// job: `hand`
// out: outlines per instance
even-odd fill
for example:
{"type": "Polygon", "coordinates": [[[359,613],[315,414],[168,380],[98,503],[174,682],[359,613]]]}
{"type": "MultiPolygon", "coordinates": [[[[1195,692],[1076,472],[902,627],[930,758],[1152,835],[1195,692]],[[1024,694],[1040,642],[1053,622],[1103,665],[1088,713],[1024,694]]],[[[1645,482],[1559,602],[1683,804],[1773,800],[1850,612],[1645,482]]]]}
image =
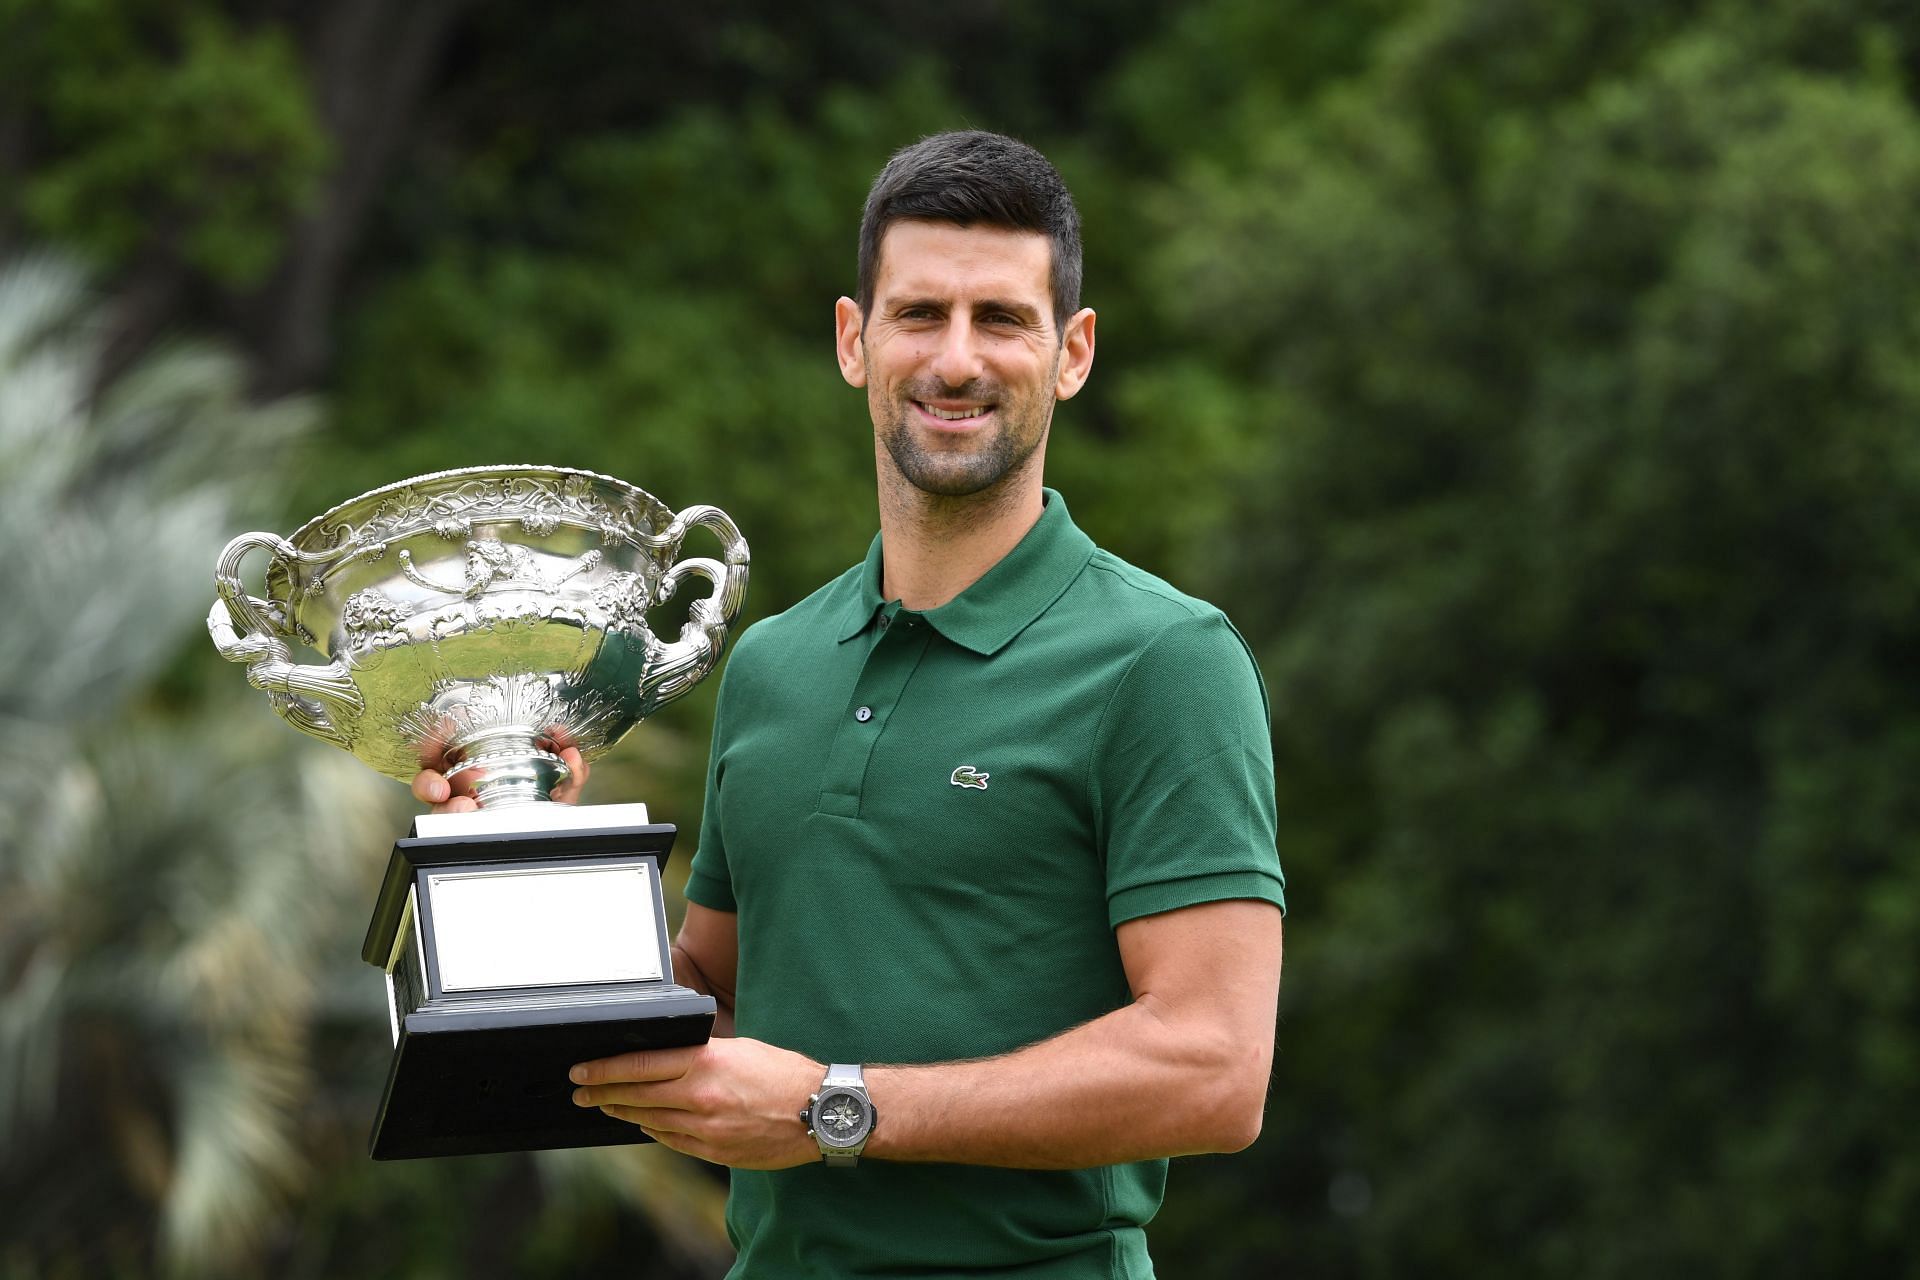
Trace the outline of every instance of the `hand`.
{"type": "Polygon", "coordinates": [[[824,1065],[793,1052],[752,1039],[721,1038],[696,1047],[635,1052],[576,1065],[571,1071],[576,1105],[598,1107],[607,1114],[638,1125],[648,1136],[677,1151],[729,1167],[763,1170],[780,1169],[820,1160],[819,1149],[799,1117],[826,1072],[824,1065]]]}
{"type": "MultiPolygon", "coordinates": [[[[477,809],[478,805],[471,796],[453,796],[451,786],[444,774],[424,768],[412,781],[412,792],[416,799],[431,806],[434,813],[464,812],[477,809]]],[[[551,793],[555,802],[572,804],[577,802],[590,773],[590,768],[576,748],[568,747],[558,753],[570,770],[568,778],[551,793]]]]}

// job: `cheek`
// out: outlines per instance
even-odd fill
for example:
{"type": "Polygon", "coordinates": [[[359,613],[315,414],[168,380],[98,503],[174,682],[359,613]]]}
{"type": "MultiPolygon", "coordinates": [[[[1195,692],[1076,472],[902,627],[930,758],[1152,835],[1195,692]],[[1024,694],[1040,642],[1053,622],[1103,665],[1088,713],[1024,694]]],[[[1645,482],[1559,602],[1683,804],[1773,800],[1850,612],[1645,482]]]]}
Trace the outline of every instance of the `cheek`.
{"type": "Polygon", "coordinates": [[[897,381],[912,375],[914,371],[924,365],[932,354],[926,342],[909,338],[893,341],[880,358],[880,364],[875,372],[886,380],[897,381]]]}

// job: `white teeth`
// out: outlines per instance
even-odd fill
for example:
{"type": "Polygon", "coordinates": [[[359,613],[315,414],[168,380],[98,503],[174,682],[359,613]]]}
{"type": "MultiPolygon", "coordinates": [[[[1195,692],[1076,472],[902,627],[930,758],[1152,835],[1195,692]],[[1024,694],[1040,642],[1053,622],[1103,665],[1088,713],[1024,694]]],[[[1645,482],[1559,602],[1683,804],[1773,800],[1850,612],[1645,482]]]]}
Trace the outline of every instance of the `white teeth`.
{"type": "Polygon", "coordinates": [[[930,414],[943,420],[954,421],[973,417],[985,412],[987,406],[981,405],[973,406],[955,410],[945,410],[922,403],[921,407],[930,414]]]}

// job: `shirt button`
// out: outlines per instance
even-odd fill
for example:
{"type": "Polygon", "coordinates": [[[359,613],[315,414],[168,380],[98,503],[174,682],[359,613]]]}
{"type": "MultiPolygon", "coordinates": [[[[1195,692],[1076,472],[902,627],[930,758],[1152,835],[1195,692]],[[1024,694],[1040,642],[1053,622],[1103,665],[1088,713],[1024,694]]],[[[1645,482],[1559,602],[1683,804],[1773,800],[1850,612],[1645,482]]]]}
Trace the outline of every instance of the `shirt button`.
{"type": "Polygon", "coordinates": [[[884,631],[889,627],[891,620],[890,615],[882,614],[879,619],[879,627],[884,631]]]}
{"type": "Polygon", "coordinates": [[[858,708],[854,714],[857,721],[864,723],[870,720],[873,714],[872,709],[868,706],[863,705],[858,708]]]}

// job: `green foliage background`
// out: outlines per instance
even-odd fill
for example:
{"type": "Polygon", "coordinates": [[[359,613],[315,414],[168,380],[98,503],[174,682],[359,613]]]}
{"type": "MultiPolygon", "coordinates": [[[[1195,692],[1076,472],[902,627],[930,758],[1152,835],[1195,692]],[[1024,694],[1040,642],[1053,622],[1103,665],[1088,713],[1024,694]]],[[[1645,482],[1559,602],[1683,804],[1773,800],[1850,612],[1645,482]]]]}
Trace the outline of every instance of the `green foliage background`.
{"type": "MultiPolygon", "coordinates": [[[[749,614],[777,612],[862,553],[874,525],[865,409],[829,359],[831,301],[850,287],[863,190],[891,149],[935,129],[975,124],[1022,134],[1052,154],[1081,200],[1101,349],[1093,383],[1057,416],[1049,477],[1101,543],[1227,608],[1257,649],[1270,685],[1292,915],[1277,1064],[1264,1138],[1244,1155],[1180,1162],[1151,1239],[1167,1276],[1920,1275],[1909,1226],[1920,1207],[1920,693],[1920,11],[1888,0],[1554,4],[1546,0],[1232,0],[711,7],[423,5],[445,23],[375,166],[368,134],[341,126],[340,86],[363,74],[328,20],[275,4],[0,0],[0,248],[50,242],[86,256],[122,319],[109,367],[169,328],[224,334],[255,370],[255,395],[317,392],[322,423],[250,479],[264,527],[285,527],[356,492],[420,470],[513,459],[583,465],[734,514],[755,548],[749,614]],[[323,355],[289,365],[280,333],[304,325],[323,355]],[[378,174],[362,207],[336,195],[362,161],[378,174]],[[335,263],[318,293],[302,267],[335,263]]],[[[337,966],[338,999],[300,1003],[310,1055],[298,1174],[207,1262],[164,1233],[198,1114],[161,1080],[141,1084],[155,1119],[145,1156],[81,1123],[90,1100],[55,1091],[40,1139],[0,1156],[0,1190],[62,1173],[126,1217],[108,1244],[79,1194],[39,1217],[1,1211],[0,1275],[195,1265],[333,1275],[391,1256],[402,1274],[602,1273],[617,1264],[705,1274],[699,1176],[500,1159],[375,1170],[354,1147],[379,1049],[352,965],[337,966]]],[[[175,660],[93,717],[210,745],[271,718],[225,693],[238,679],[182,634],[175,660]]],[[[675,705],[595,774],[601,796],[639,795],[694,831],[711,688],[675,705]]],[[[0,907],[0,990],[19,1015],[47,922],[0,907]]],[[[216,814],[235,786],[208,746],[206,776],[168,783],[216,814]]],[[[0,879],[43,837],[25,820],[0,825],[0,879]]],[[[165,881],[182,855],[162,841],[120,876],[165,881]]],[[[30,725],[56,712],[0,697],[0,714],[30,725]]],[[[61,1018],[70,1062],[102,1051],[61,1018]]],[[[7,632],[39,625],[30,587],[7,632]]]]}

